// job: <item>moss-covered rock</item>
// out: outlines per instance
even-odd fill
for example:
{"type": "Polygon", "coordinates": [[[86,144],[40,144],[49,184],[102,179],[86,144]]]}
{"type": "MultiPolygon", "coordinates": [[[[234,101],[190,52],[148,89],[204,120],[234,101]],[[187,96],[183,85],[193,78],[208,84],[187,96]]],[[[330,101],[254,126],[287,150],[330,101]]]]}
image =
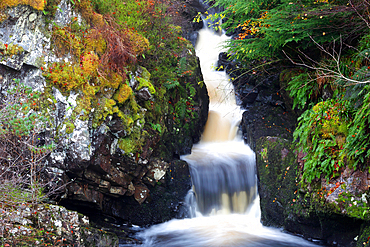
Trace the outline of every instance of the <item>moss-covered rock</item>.
{"type": "Polygon", "coordinates": [[[296,194],[298,189],[297,182],[297,173],[296,158],[293,152],[289,141],[275,137],[263,137],[258,139],[256,144],[257,158],[257,167],[259,182],[259,189],[262,212],[261,218],[265,225],[272,225],[276,226],[281,224],[287,218],[289,212],[285,209],[291,207],[295,202],[296,194]]]}
{"type": "Polygon", "coordinates": [[[6,246],[70,246],[70,245],[83,247],[84,246],[118,246],[118,238],[116,234],[107,232],[93,227],[90,223],[89,218],[74,211],[70,211],[63,207],[54,205],[46,204],[31,205],[24,202],[18,209],[6,209],[5,217],[2,218],[3,223],[0,228],[2,233],[0,237],[2,242],[6,246]]]}
{"type": "Polygon", "coordinates": [[[301,167],[298,161],[302,159],[302,154],[296,154],[290,141],[275,137],[262,137],[257,142],[256,148],[257,160],[257,167],[259,182],[259,189],[261,204],[261,220],[266,225],[282,227],[291,232],[302,235],[307,238],[313,238],[320,239],[326,244],[332,244],[336,243],[340,246],[355,246],[356,242],[354,239],[360,232],[360,227],[363,222],[361,219],[350,217],[339,212],[336,204],[326,202],[322,194],[319,183],[315,186],[308,188],[303,188],[298,184],[300,171],[301,167]]]}

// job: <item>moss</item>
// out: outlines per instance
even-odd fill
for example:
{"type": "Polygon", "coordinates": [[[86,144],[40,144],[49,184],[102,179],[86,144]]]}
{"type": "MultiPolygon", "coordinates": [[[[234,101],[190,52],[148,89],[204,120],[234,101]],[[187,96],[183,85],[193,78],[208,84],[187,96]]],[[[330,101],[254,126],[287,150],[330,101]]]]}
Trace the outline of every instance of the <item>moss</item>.
{"type": "Polygon", "coordinates": [[[135,54],[139,55],[142,54],[149,49],[150,43],[149,45],[149,40],[140,34],[129,30],[127,33],[127,35],[131,42],[136,45],[133,47],[135,54]]]}
{"type": "Polygon", "coordinates": [[[0,52],[4,57],[7,56],[18,55],[25,51],[24,50],[23,47],[20,46],[12,43],[8,44],[5,44],[0,41],[0,52]]]}
{"type": "Polygon", "coordinates": [[[41,10],[40,11],[44,10],[46,2],[45,0],[2,0],[0,3],[0,9],[2,9],[8,7],[13,7],[19,5],[28,5],[32,7],[37,10],[41,10]]]}
{"type": "Polygon", "coordinates": [[[118,142],[119,148],[123,150],[126,154],[133,153],[136,148],[134,140],[132,140],[129,138],[120,138],[118,142]]]}
{"type": "Polygon", "coordinates": [[[370,208],[367,202],[367,200],[370,198],[366,198],[366,194],[360,195],[357,196],[348,192],[343,192],[338,195],[337,204],[338,202],[337,207],[339,212],[345,212],[348,216],[359,219],[370,221],[370,216],[369,212],[370,208]]]}
{"type": "Polygon", "coordinates": [[[149,133],[147,131],[143,130],[142,131],[140,127],[135,126],[131,134],[127,137],[119,139],[118,144],[119,148],[123,150],[126,154],[134,153],[138,153],[141,152],[142,147],[145,140],[149,137],[149,133]]]}
{"type": "Polygon", "coordinates": [[[86,51],[92,51],[96,52],[99,56],[103,55],[106,49],[107,45],[101,33],[96,29],[93,29],[89,30],[84,41],[86,51]]]}
{"type": "Polygon", "coordinates": [[[74,124],[69,122],[67,122],[66,124],[65,122],[66,129],[66,133],[69,134],[73,133],[73,132],[75,128],[74,124]]]}
{"type": "Polygon", "coordinates": [[[297,167],[295,164],[296,160],[291,144],[286,140],[275,137],[264,137],[257,140],[256,147],[257,163],[260,182],[261,212],[261,218],[266,225],[281,226],[284,224],[284,220],[286,219],[295,203],[298,187],[296,183],[297,167]]]}
{"type": "Polygon", "coordinates": [[[360,235],[358,236],[357,243],[356,247],[369,247],[370,245],[369,241],[370,237],[370,224],[368,221],[361,226],[360,235]]]}
{"type": "Polygon", "coordinates": [[[151,76],[149,72],[146,68],[142,67],[140,67],[141,71],[141,77],[136,77],[136,78],[139,83],[137,90],[139,90],[144,87],[146,87],[148,88],[150,93],[153,95],[157,92],[156,91],[154,87],[151,83],[150,80],[150,76],[151,76]]]}
{"type": "Polygon", "coordinates": [[[111,115],[119,112],[119,108],[116,105],[116,101],[112,99],[105,98],[100,101],[102,103],[98,103],[98,107],[99,106],[94,112],[93,127],[95,128],[99,126],[102,120],[105,120],[108,115],[111,115]]]}
{"type": "Polygon", "coordinates": [[[85,74],[90,75],[95,75],[99,65],[99,57],[92,51],[90,52],[85,53],[81,60],[82,60],[82,67],[84,71],[85,74]]]}
{"type": "Polygon", "coordinates": [[[104,91],[106,88],[110,88],[117,89],[122,82],[123,84],[123,77],[119,74],[112,71],[108,71],[107,74],[107,75],[99,77],[98,84],[100,88],[100,91],[104,91]]]}
{"type": "Polygon", "coordinates": [[[84,20],[85,20],[92,26],[98,27],[102,27],[106,24],[102,15],[95,12],[91,4],[91,1],[87,0],[78,0],[80,1],[75,1],[75,6],[77,7],[81,14],[84,20]]]}
{"type": "Polygon", "coordinates": [[[313,107],[313,111],[317,114],[321,112],[326,112],[323,114],[324,118],[324,119],[321,126],[320,132],[322,133],[322,137],[325,138],[331,138],[332,135],[336,136],[337,135],[342,135],[344,139],[346,137],[348,133],[347,122],[343,120],[340,116],[338,112],[338,109],[332,105],[330,101],[323,101],[325,102],[320,102],[313,107]]]}
{"type": "Polygon", "coordinates": [[[83,48],[84,50],[84,45],[82,42],[82,34],[77,32],[73,32],[70,28],[71,27],[65,27],[61,28],[55,27],[53,29],[52,38],[54,42],[53,43],[54,48],[57,50],[59,56],[63,56],[69,54],[74,55],[75,58],[79,59],[82,54],[83,48]]]}
{"type": "Polygon", "coordinates": [[[132,93],[132,91],[131,87],[126,84],[122,84],[119,89],[114,96],[114,99],[120,104],[124,103],[129,97],[132,93]]]}

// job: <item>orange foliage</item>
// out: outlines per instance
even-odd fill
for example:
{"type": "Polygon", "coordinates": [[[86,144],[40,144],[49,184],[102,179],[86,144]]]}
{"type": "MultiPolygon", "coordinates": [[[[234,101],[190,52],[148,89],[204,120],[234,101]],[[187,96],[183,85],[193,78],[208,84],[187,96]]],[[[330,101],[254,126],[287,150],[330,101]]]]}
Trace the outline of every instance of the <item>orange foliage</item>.
{"type": "Polygon", "coordinates": [[[1,0],[0,3],[0,9],[8,7],[13,7],[19,5],[28,5],[32,7],[37,10],[44,10],[46,3],[46,1],[44,0],[1,0]]]}

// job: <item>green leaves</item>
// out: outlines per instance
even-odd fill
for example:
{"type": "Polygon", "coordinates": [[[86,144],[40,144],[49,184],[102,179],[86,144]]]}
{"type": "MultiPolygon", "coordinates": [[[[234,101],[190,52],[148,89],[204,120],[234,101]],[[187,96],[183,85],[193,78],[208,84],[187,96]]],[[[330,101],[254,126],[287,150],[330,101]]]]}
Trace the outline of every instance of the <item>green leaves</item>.
{"type": "Polygon", "coordinates": [[[297,149],[301,152],[306,153],[303,173],[301,183],[311,183],[314,179],[319,178],[323,175],[327,179],[337,175],[338,169],[344,165],[343,161],[350,155],[347,149],[342,148],[345,142],[345,138],[348,136],[347,127],[347,120],[345,116],[341,114],[345,107],[344,105],[339,103],[335,100],[327,100],[329,101],[320,102],[311,109],[305,111],[298,120],[298,125],[293,135],[295,140],[297,140],[297,149]]]}
{"type": "Polygon", "coordinates": [[[39,111],[39,104],[40,92],[33,92],[31,88],[26,86],[19,81],[15,79],[11,89],[8,92],[6,100],[7,103],[0,110],[0,137],[4,135],[13,134],[19,137],[26,136],[43,131],[49,119],[43,112],[39,111]]]}
{"type": "Polygon", "coordinates": [[[341,11],[346,8],[346,3],[335,2],[337,5],[323,1],[291,0],[256,0],[252,1],[222,0],[215,0],[215,6],[222,6],[225,10],[220,14],[228,16],[222,27],[230,33],[238,32],[239,37],[229,41],[228,46],[231,50],[232,56],[242,62],[265,57],[273,58],[280,57],[284,57],[282,50],[288,50],[294,52],[311,47],[315,49],[316,45],[312,40],[320,44],[331,43],[341,37],[345,39],[349,37],[354,37],[359,34],[356,30],[363,30],[367,28],[362,22],[361,18],[352,11],[341,11]]]}

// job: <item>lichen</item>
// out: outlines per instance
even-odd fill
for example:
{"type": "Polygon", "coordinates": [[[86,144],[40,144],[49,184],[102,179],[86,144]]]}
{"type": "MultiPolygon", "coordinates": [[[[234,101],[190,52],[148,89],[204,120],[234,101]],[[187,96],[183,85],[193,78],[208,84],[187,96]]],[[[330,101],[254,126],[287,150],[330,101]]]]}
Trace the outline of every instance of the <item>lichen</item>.
{"type": "Polygon", "coordinates": [[[8,15],[5,13],[0,9],[0,23],[1,23],[8,18],[8,15]]]}
{"type": "Polygon", "coordinates": [[[44,10],[46,2],[45,0],[2,0],[0,3],[0,9],[3,9],[7,7],[13,7],[19,5],[28,5],[32,7],[37,10],[41,10],[40,11],[44,10]]]}

